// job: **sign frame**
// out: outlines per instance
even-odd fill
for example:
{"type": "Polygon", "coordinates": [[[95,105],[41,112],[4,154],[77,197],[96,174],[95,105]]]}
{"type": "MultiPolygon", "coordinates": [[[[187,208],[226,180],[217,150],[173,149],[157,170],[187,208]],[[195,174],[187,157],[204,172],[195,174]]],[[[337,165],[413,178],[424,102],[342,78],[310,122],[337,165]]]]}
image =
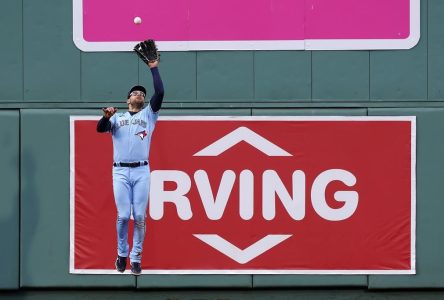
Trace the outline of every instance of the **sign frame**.
{"type": "MultiPolygon", "coordinates": [[[[416,116],[337,116],[324,116],[320,117],[314,116],[252,116],[248,117],[240,116],[160,116],[159,121],[218,121],[309,121],[359,121],[366,122],[389,121],[409,121],[411,125],[411,197],[410,244],[411,250],[410,263],[411,269],[407,270],[264,270],[258,269],[244,270],[229,270],[225,269],[215,270],[184,270],[180,269],[176,270],[143,270],[142,274],[291,274],[295,275],[306,274],[344,274],[348,275],[353,274],[378,275],[384,274],[389,275],[416,274],[416,116]]],[[[116,270],[104,269],[76,269],[74,264],[75,250],[75,154],[75,121],[94,120],[99,120],[100,116],[70,116],[70,245],[69,272],[72,274],[120,274],[116,270]]]]}
{"type": "MultiPolygon", "coordinates": [[[[267,40],[229,41],[158,41],[157,44],[159,51],[197,51],[220,50],[360,50],[403,49],[411,49],[419,42],[420,36],[420,0],[410,0],[410,34],[408,38],[404,39],[316,39],[294,40],[267,40]]],[[[73,0],[73,40],[76,46],[81,50],[87,52],[132,51],[134,45],[141,41],[105,42],[91,42],[84,39],[83,34],[83,0],[73,0]]]]}

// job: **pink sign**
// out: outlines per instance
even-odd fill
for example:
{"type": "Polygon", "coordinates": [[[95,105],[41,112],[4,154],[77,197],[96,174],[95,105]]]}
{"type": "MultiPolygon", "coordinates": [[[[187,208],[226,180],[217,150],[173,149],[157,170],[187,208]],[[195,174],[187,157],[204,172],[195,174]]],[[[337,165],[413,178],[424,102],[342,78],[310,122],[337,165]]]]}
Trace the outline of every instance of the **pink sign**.
{"type": "Polygon", "coordinates": [[[129,51],[139,41],[151,38],[159,42],[160,51],[195,50],[239,50],[350,49],[388,49],[413,47],[419,41],[419,26],[420,0],[283,0],[165,0],[161,1],[145,0],[73,0],[74,43],[83,51],[129,51]]]}

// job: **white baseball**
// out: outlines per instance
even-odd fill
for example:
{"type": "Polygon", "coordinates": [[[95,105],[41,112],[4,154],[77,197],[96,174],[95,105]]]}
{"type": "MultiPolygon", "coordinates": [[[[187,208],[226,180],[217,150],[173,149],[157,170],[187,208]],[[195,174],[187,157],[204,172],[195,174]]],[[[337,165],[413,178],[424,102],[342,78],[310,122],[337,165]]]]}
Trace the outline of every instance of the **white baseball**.
{"type": "Polygon", "coordinates": [[[134,23],[137,24],[141,24],[142,20],[140,17],[135,17],[134,19],[134,23]]]}

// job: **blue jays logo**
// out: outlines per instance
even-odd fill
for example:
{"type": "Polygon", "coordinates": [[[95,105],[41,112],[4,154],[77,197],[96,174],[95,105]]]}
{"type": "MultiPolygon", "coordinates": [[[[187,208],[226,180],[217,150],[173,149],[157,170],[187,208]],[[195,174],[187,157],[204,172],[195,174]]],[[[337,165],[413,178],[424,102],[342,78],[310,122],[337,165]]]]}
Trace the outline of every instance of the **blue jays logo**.
{"type": "Polygon", "coordinates": [[[142,141],[147,135],[147,134],[146,130],[142,130],[144,131],[141,131],[135,134],[136,135],[140,137],[142,141]]]}

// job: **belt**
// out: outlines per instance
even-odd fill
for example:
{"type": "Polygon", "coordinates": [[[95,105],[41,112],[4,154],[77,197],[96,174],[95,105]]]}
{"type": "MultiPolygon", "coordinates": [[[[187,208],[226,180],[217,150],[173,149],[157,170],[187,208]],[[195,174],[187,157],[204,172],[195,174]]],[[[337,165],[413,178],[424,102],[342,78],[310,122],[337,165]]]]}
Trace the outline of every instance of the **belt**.
{"type": "Polygon", "coordinates": [[[148,161],[141,161],[139,162],[133,162],[129,163],[119,162],[118,163],[114,162],[113,165],[115,167],[126,167],[135,168],[141,166],[148,165],[148,161]]]}

